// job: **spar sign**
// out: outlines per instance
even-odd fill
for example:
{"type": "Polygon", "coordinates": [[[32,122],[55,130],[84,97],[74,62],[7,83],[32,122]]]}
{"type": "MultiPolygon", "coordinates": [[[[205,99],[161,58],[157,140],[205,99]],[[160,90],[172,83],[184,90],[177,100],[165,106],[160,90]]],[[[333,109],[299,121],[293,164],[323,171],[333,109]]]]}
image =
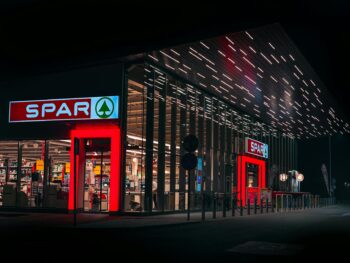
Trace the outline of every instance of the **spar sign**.
{"type": "Polygon", "coordinates": [[[245,151],[246,153],[254,155],[265,158],[268,158],[268,145],[259,141],[246,137],[245,140],[245,151]]]}
{"type": "Polygon", "coordinates": [[[119,96],[105,96],[103,97],[92,97],[78,98],[56,99],[42,100],[20,101],[11,101],[9,104],[9,122],[27,122],[50,121],[86,120],[97,119],[118,119],[119,111],[118,112],[119,104],[119,96]]]}

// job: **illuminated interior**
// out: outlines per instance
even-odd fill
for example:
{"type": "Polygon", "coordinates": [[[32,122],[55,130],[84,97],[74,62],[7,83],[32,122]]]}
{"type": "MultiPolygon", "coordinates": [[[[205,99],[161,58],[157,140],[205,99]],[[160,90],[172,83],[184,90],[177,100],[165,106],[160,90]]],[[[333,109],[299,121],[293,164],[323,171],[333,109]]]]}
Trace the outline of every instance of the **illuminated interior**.
{"type": "Polygon", "coordinates": [[[22,141],[0,141],[0,204],[6,206],[15,206],[15,189],[17,186],[17,174],[20,169],[21,173],[21,179],[19,183],[20,191],[19,199],[17,205],[21,207],[46,207],[65,208],[67,205],[69,187],[68,183],[69,179],[69,156],[70,140],[26,140],[22,141]],[[47,176],[46,198],[44,198],[45,173],[47,176]],[[47,150],[47,160],[45,166],[45,147],[47,150]],[[19,156],[23,159],[19,165],[17,161],[19,156]],[[8,198],[4,197],[4,187],[6,193],[8,198]]]}

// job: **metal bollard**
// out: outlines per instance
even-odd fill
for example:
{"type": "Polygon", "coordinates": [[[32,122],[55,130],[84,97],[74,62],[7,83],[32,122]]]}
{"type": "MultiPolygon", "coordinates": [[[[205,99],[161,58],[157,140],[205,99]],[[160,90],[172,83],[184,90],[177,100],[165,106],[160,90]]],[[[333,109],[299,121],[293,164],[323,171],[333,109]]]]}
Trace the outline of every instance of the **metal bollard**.
{"type": "Polygon", "coordinates": [[[216,195],[214,192],[213,203],[213,219],[217,218],[216,217],[216,210],[217,200],[216,195]]]}
{"type": "Polygon", "coordinates": [[[247,214],[250,215],[250,199],[248,199],[247,210],[247,214]]]}
{"type": "Polygon", "coordinates": [[[266,212],[267,214],[269,210],[268,205],[268,198],[266,198],[266,212]]]}
{"type": "Polygon", "coordinates": [[[296,202],[295,205],[295,210],[298,210],[299,208],[299,197],[297,197],[295,201],[296,202]]]}
{"type": "Polygon", "coordinates": [[[314,196],[313,199],[313,208],[316,208],[316,196],[314,196]]]}
{"type": "Polygon", "coordinates": [[[273,214],[274,210],[274,200],[275,199],[271,198],[271,211],[273,214]]]}
{"type": "Polygon", "coordinates": [[[223,217],[226,217],[226,195],[224,192],[223,201],[223,217]]]}
{"type": "Polygon", "coordinates": [[[202,201],[201,199],[202,203],[202,213],[201,217],[202,221],[205,221],[205,194],[203,191],[202,193],[201,197],[202,195],[202,201]]]}
{"type": "Polygon", "coordinates": [[[240,216],[243,216],[243,207],[242,200],[240,200],[240,216]]]}
{"type": "Polygon", "coordinates": [[[296,209],[296,200],[294,196],[293,198],[293,211],[297,210],[296,209]]]}
{"type": "Polygon", "coordinates": [[[257,214],[257,198],[254,198],[254,214],[257,214]]]}
{"type": "Polygon", "coordinates": [[[234,197],[232,200],[232,216],[235,216],[235,212],[237,203],[237,201],[234,197]]]}
{"type": "Polygon", "coordinates": [[[305,198],[304,200],[304,195],[302,195],[302,210],[306,209],[305,208],[305,200],[304,202],[305,198]]]}
{"type": "Polygon", "coordinates": [[[275,212],[278,213],[278,196],[276,194],[275,207],[276,205],[275,209],[275,212]]]}
{"type": "Polygon", "coordinates": [[[260,213],[263,214],[263,200],[261,197],[260,202],[260,213]]]}

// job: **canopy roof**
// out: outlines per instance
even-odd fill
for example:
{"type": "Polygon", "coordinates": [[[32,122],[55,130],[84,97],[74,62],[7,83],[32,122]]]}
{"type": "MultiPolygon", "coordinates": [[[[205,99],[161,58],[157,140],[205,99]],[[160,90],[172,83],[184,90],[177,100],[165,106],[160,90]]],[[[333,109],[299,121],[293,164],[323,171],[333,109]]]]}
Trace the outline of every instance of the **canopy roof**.
{"type": "Polygon", "coordinates": [[[350,134],[349,124],[341,117],[335,103],[320,79],[294,44],[278,24],[268,26],[230,34],[200,41],[151,52],[146,55],[147,59],[155,65],[174,73],[183,79],[213,94],[244,112],[245,112],[286,133],[301,138],[318,137],[337,133],[344,134],[350,134]]]}

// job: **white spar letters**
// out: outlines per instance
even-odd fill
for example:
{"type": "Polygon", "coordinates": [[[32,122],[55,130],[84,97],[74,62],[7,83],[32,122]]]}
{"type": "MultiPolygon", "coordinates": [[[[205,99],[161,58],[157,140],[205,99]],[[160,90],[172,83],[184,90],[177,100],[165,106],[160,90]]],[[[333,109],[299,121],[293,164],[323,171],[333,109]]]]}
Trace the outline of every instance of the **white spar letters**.
{"type": "Polygon", "coordinates": [[[26,113],[27,111],[26,117],[29,118],[37,118],[39,115],[38,105],[36,104],[30,104],[26,106],[26,113]]]}
{"type": "Polygon", "coordinates": [[[91,105],[87,102],[76,102],[74,106],[74,115],[76,116],[78,115],[78,111],[84,112],[86,116],[89,116],[90,115],[89,110],[89,106],[91,105]]]}
{"type": "Polygon", "coordinates": [[[9,105],[9,122],[26,122],[70,120],[107,119],[118,119],[119,97],[117,96],[106,96],[102,97],[71,98],[61,99],[36,100],[24,101],[11,101],[9,105]]]}
{"type": "MultiPolygon", "coordinates": [[[[55,115],[58,117],[62,115],[66,115],[70,117],[72,116],[72,110],[73,110],[74,114],[74,116],[78,116],[79,112],[83,112],[86,116],[90,116],[90,114],[89,110],[90,106],[89,102],[77,102],[74,104],[74,108],[75,109],[70,109],[67,103],[63,102],[58,108],[58,109],[55,115]]],[[[26,106],[26,117],[29,118],[35,118],[39,117],[40,111],[41,109],[41,117],[44,118],[47,113],[52,113],[56,111],[56,105],[53,103],[43,103],[40,110],[38,104],[30,104],[26,106]]]]}
{"type": "Polygon", "coordinates": [[[57,118],[59,115],[66,114],[69,116],[71,116],[72,115],[70,110],[66,103],[62,103],[57,112],[56,114],[57,118]]]}
{"type": "Polygon", "coordinates": [[[45,116],[46,111],[47,113],[51,113],[55,111],[56,107],[54,103],[44,103],[42,106],[42,110],[41,117],[42,117],[44,118],[45,116]]]}
{"type": "Polygon", "coordinates": [[[255,142],[251,142],[251,149],[253,153],[258,152],[260,155],[262,152],[262,145],[259,144],[255,142]]]}

